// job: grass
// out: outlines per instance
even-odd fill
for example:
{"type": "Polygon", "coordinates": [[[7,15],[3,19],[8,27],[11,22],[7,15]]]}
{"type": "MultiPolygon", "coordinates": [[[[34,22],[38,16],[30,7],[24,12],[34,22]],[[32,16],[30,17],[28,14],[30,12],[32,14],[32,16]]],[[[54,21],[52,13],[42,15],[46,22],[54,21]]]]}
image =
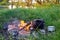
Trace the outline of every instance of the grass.
{"type": "MultiPolygon", "coordinates": [[[[41,18],[44,19],[46,26],[53,25],[56,27],[56,30],[55,33],[49,34],[48,36],[45,35],[44,38],[42,36],[39,36],[40,38],[33,38],[33,40],[40,40],[41,39],[41,40],[60,40],[60,6],[59,5],[56,6],[56,5],[51,5],[50,7],[41,7],[36,9],[24,9],[24,8],[11,9],[13,10],[5,9],[5,10],[0,10],[0,30],[1,29],[4,22],[6,22],[9,21],[11,17],[15,17],[18,18],[20,20],[30,21],[34,19],[38,19],[41,18]],[[42,37],[42,38],[41,37],[42,37]]],[[[30,38],[32,40],[32,38],[30,38]]]]}

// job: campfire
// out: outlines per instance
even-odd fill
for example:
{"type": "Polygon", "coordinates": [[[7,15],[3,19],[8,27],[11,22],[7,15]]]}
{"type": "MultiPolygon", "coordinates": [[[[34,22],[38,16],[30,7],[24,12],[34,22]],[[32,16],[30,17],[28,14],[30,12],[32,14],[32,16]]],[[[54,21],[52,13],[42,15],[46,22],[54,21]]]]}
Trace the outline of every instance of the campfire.
{"type": "Polygon", "coordinates": [[[29,35],[32,30],[36,30],[36,28],[40,29],[44,29],[44,21],[40,19],[37,19],[29,22],[25,22],[24,20],[17,21],[16,19],[13,23],[13,20],[8,26],[8,31],[11,33],[10,31],[12,31],[12,33],[14,32],[12,30],[16,31],[14,30],[18,30],[18,33],[21,35],[29,35]]]}
{"type": "MultiPolygon", "coordinates": [[[[16,20],[9,22],[8,27],[8,32],[12,34],[14,38],[15,37],[18,37],[16,36],[20,37],[24,37],[22,38],[30,36],[31,33],[34,37],[35,37],[39,35],[37,31],[41,32],[42,34],[46,34],[47,29],[46,31],[44,28],[44,22],[45,24],[44,20],[40,19],[38,19],[28,22],[26,22],[23,20],[18,21],[20,20],[16,20]],[[36,30],[37,29],[39,30],[36,30]]],[[[50,32],[54,31],[55,31],[55,30],[54,26],[48,26],[48,31],[52,31],[50,32]]],[[[4,30],[6,30],[5,27],[4,30]]]]}

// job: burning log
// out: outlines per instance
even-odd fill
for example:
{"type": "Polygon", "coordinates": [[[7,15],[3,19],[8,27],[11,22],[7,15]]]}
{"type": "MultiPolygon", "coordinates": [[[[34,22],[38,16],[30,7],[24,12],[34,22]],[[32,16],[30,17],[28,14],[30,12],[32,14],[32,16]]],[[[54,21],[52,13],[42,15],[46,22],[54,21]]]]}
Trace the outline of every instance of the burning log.
{"type": "Polygon", "coordinates": [[[31,23],[32,22],[24,23],[24,21],[21,21],[20,28],[22,29],[19,29],[20,31],[24,29],[27,31],[28,31],[31,23]]]}

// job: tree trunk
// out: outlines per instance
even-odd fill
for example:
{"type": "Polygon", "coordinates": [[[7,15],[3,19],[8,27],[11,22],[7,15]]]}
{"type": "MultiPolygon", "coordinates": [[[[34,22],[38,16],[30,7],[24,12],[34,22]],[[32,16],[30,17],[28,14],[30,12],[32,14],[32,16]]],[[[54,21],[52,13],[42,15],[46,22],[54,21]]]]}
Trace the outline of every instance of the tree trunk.
{"type": "Polygon", "coordinates": [[[32,4],[32,0],[27,0],[27,5],[29,8],[32,4]]]}
{"type": "Polygon", "coordinates": [[[59,0],[56,0],[56,3],[59,4],[59,0]]]}
{"type": "Polygon", "coordinates": [[[11,8],[12,10],[13,8],[13,0],[10,1],[12,1],[11,8]]]}

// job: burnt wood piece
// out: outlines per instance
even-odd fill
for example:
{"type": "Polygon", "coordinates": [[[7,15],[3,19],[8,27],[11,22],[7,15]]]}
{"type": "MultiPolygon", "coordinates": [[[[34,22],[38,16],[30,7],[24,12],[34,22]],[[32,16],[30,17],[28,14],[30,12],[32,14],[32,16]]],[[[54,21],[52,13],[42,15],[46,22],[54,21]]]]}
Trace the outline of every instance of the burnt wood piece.
{"type": "Polygon", "coordinates": [[[34,30],[39,29],[44,29],[44,25],[45,23],[43,19],[35,19],[34,21],[33,19],[32,26],[34,29],[34,30]]]}

